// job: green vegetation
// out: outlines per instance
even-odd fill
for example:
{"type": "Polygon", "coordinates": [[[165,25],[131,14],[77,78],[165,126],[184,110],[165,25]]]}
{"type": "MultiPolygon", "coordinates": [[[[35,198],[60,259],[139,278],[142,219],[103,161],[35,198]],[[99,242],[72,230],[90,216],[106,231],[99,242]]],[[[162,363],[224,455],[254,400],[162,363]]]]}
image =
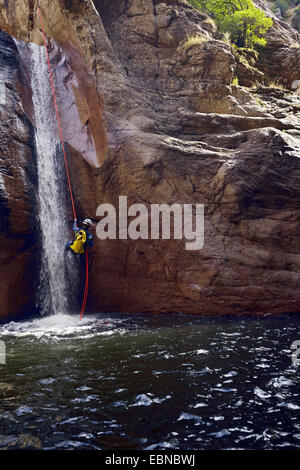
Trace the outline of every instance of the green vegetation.
{"type": "Polygon", "coordinates": [[[183,47],[185,50],[186,51],[190,49],[192,47],[196,45],[198,45],[208,40],[207,39],[207,38],[203,36],[197,35],[193,36],[188,38],[183,45],[183,47]]]}
{"type": "Polygon", "coordinates": [[[262,46],[266,45],[266,41],[264,37],[268,29],[272,26],[273,22],[271,18],[267,17],[263,11],[255,7],[252,0],[188,0],[188,2],[199,10],[208,13],[214,19],[218,26],[220,31],[224,33],[229,33],[233,43],[240,47],[252,47],[257,45],[262,46]]]}
{"type": "Polygon", "coordinates": [[[271,9],[275,14],[279,9],[284,20],[291,24],[292,26],[300,32],[300,0],[269,0],[272,2],[271,9]]]}
{"type": "Polygon", "coordinates": [[[294,11],[293,13],[292,22],[292,26],[300,32],[300,4],[294,11]]]}
{"type": "Polygon", "coordinates": [[[231,84],[237,86],[239,85],[238,77],[234,77],[231,84]]]}
{"type": "Polygon", "coordinates": [[[273,4],[271,7],[271,9],[274,13],[279,9],[284,20],[288,20],[294,13],[294,9],[299,5],[300,1],[298,0],[270,0],[273,4]]]}
{"type": "Polygon", "coordinates": [[[217,25],[215,21],[211,18],[206,19],[203,23],[204,23],[211,26],[211,28],[215,30],[217,29],[217,25]]]}
{"type": "Polygon", "coordinates": [[[277,0],[273,1],[273,4],[271,8],[274,13],[279,9],[281,12],[282,17],[285,19],[287,18],[287,13],[289,9],[289,2],[286,0],[277,0]]]}
{"type": "Polygon", "coordinates": [[[269,87],[277,89],[282,90],[284,89],[283,85],[275,81],[271,81],[269,84],[269,87]]]}
{"type": "Polygon", "coordinates": [[[229,32],[225,32],[223,35],[223,40],[222,38],[223,42],[224,42],[228,45],[230,45],[231,41],[231,37],[229,32]]]}
{"type": "Polygon", "coordinates": [[[267,107],[265,102],[259,98],[255,97],[257,98],[254,97],[255,101],[262,107],[265,108],[267,107]]]}

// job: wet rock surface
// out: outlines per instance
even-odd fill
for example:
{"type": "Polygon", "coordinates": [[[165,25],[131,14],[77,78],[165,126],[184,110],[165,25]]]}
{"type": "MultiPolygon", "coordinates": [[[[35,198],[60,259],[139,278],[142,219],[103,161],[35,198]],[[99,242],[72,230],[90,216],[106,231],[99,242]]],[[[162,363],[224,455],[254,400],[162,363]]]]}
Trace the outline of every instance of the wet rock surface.
{"type": "Polygon", "coordinates": [[[38,224],[36,191],[37,185],[33,128],[25,113],[21,98],[22,78],[20,73],[19,60],[15,45],[11,37],[0,31],[0,142],[1,146],[0,161],[0,267],[1,274],[0,293],[0,320],[4,317],[18,316],[25,313],[33,312],[35,308],[35,300],[34,293],[37,289],[38,279],[39,247],[39,228],[38,224]]]}
{"type": "MultiPolygon", "coordinates": [[[[259,313],[279,313],[299,310],[300,299],[299,290],[300,250],[299,235],[299,100],[294,92],[272,85],[274,80],[289,88],[298,77],[299,59],[298,50],[299,34],[278,20],[268,35],[268,47],[247,61],[252,71],[246,84],[248,66],[239,62],[232,48],[223,41],[206,16],[195,11],[185,1],[94,1],[70,2],[69,1],[40,1],[50,48],[65,138],[69,154],[73,187],[80,216],[95,215],[98,204],[106,202],[118,205],[119,195],[128,195],[128,204],[175,203],[205,204],[205,243],[202,251],[190,252],[184,250],[184,241],[118,240],[96,241],[91,254],[89,308],[94,311],[104,310],[128,312],[176,312],[226,314],[259,313]],[[190,48],[186,46],[187,38],[197,34],[202,39],[190,48]],[[231,84],[236,72],[241,78],[241,86],[231,84]]],[[[26,9],[18,9],[17,19],[11,22],[13,6],[1,11],[0,26],[20,39],[42,43],[38,17],[34,7],[30,16],[26,9]],[[21,17],[28,28],[20,27],[21,17]]]]}

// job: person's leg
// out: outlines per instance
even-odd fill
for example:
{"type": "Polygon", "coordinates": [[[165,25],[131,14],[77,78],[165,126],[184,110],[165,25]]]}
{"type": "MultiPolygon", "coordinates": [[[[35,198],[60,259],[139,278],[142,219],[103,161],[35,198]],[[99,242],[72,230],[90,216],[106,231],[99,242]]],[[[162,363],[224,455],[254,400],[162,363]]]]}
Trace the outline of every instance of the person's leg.
{"type": "Polygon", "coordinates": [[[65,248],[65,252],[67,252],[70,248],[72,244],[72,241],[70,241],[66,244],[65,248]]]}
{"type": "Polygon", "coordinates": [[[69,242],[66,246],[65,257],[65,272],[67,289],[68,301],[71,313],[78,313],[82,300],[80,296],[81,296],[81,292],[79,280],[80,272],[80,263],[78,257],[76,257],[81,255],[76,255],[70,247],[73,242],[69,242]]]}

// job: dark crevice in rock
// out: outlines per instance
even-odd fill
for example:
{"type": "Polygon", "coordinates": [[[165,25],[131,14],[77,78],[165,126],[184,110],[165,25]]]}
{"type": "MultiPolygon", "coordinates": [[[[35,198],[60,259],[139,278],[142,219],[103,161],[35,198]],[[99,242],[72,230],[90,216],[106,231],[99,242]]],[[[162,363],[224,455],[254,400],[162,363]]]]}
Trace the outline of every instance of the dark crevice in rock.
{"type": "Polygon", "coordinates": [[[156,49],[157,64],[157,68],[158,70],[154,77],[156,82],[156,88],[158,88],[158,81],[160,73],[160,66],[159,47],[159,30],[157,22],[157,11],[156,4],[155,0],[153,0],[153,12],[154,18],[155,38],[155,43],[154,45],[156,49]]]}
{"type": "Polygon", "coordinates": [[[28,25],[28,33],[30,33],[34,28],[34,18],[35,0],[29,0],[29,8],[28,25]]]}

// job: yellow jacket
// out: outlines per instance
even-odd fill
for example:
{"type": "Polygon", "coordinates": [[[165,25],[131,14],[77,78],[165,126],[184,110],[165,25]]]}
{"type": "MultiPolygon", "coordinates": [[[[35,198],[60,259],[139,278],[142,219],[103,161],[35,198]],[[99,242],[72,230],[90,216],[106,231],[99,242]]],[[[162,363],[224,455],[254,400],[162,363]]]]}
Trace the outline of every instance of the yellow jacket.
{"type": "Polygon", "coordinates": [[[86,242],[86,232],[83,230],[79,230],[77,234],[76,235],[75,241],[73,243],[70,247],[73,251],[75,253],[80,254],[84,254],[84,245],[86,242]]]}

